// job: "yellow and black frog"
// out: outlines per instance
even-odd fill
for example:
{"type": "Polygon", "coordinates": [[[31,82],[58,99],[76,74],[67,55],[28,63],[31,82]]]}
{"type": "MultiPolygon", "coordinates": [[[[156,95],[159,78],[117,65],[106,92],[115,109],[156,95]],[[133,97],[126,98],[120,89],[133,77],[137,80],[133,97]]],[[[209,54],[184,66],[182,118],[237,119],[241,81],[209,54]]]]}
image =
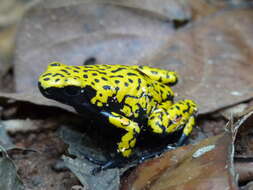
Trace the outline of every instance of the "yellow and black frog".
{"type": "MultiPolygon", "coordinates": [[[[177,145],[182,145],[192,130],[195,124],[195,117],[197,110],[196,104],[191,100],[181,100],[175,103],[173,101],[174,94],[170,87],[177,83],[178,77],[175,72],[144,66],[103,65],[70,66],[57,62],[53,62],[48,65],[47,69],[39,78],[39,89],[44,96],[74,107],[78,113],[82,113],[87,110],[101,117],[113,126],[125,130],[125,134],[121,138],[117,145],[117,152],[123,158],[128,158],[132,153],[139,135],[142,130],[148,130],[154,133],[163,135],[169,134],[182,129],[182,134],[177,145]]],[[[98,170],[117,166],[117,161],[110,161],[102,166],[98,170]]]]}

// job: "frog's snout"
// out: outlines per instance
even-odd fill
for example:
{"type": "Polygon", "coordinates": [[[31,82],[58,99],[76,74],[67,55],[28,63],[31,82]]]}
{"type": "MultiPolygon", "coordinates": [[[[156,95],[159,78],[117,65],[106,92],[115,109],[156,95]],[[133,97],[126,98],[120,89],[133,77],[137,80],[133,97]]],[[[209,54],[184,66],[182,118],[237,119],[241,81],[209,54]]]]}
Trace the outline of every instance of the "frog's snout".
{"type": "Polygon", "coordinates": [[[50,98],[52,96],[52,92],[51,92],[50,88],[46,89],[43,88],[40,82],[38,82],[38,87],[41,93],[46,97],[50,98]]]}

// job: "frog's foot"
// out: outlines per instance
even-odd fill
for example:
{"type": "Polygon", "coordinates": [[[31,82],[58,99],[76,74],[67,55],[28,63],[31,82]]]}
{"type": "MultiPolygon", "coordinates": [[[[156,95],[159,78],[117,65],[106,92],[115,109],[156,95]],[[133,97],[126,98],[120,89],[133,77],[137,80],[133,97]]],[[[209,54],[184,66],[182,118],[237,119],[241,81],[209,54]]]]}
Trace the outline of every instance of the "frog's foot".
{"type": "Polygon", "coordinates": [[[93,164],[98,165],[98,167],[96,167],[91,171],[92,175],[95,175],[104,170],[114,168],[119,168],[124,166],[127,162],[126,158],[124,158],[120,155],[118,155],[114,158],[108,158],[109,161],[105,161],[99,160],[87,155],[83,155],[84,158],[93,164]]]}
{"type": "Polygon", "coordinates": [[[105,161],[99,160],[87,155],[83,155],[85,159],[92,163],[96,165],[98,165],[98,167],[96,167],[91,171],[92,175],[95,175],[104,170],[114,168],[119,168],[124,166],[127,162],[126,158],[124,158],[120,155],[119,155],[114,158],[108,158],[110,159],[109,161],[105,161]]]}
{"type": "Polygon", "coordinates": [[[137,163],[141,163],[145,161],[159,156],[165,152],[176,149],[178,147],[183,146],[185,142],[188,138],[188,137],[189,136],[184,133],[183,132],[180,138],[177,143],[175,143],[168,145],[160,150],[154,152],[148,153],[141,155],[141,157],[137,159],[136,158],[137,162],[137,163]]]}
{"type": "Polygon", "coordinates": [[[165,152],[172,150],[173,150],[177,147],[175,146],[167,145],[167,146],[163,148],[160,150],[147,153],[142,154],[141,156],[136,159],[133,163],[134,165],[135,163],[138,164],[143,163],[144,161],[157,157],[161,155],[165,152]]]}
{"type": "Polygon", "coordinates": [[[183,146],[188,138],[188,137],[189,136],[184,133],[183,132],[180,138],[176,144],[175,145],[176,147],[183,146]]]}
{"type": "Polygon", "coordinates": [[[92,163],[96,165],[100,165],[100,166],[104,165],[107,161],[105,161],[99,160],[87,155],[82,155],[85,159],[92,163]]]}
{"type": "Polygon", "coordinates": [[[122,156],[117,156],[116,158],[106,162],[104,162],[104,164],[99,166],[99,167],[94,168],[92,171],[92,175],[95,175],[104,170],[105,170],[113,168],[120,168],[124,166],[127,162],[126,158],[120,157],[122,156]]]}

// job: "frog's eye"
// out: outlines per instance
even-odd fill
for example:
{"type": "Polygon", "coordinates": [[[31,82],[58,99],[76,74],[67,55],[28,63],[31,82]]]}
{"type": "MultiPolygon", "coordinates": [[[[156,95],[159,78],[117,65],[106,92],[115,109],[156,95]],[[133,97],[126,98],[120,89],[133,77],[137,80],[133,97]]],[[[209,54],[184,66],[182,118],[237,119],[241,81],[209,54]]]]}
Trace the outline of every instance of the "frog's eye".
{"type": "Polygon", "coordinates": [[[68,86],[64,88],[64,91],[65,95],[70,96],[76,96],[81,94],[81,90],[80,87],[72,86],[68,86]]]}

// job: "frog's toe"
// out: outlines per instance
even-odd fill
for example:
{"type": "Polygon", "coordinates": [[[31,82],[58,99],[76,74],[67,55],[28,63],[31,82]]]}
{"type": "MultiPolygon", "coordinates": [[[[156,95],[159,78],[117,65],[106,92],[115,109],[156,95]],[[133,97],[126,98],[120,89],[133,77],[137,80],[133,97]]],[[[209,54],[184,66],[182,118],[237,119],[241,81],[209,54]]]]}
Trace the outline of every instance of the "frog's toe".
{"type": "Polygon", "coordinates": [[[102,167],[100,166],[95,168],[91,171],[92,176],[93,175],[96,175],[102,171],[102,167]]]}
{"type": "Polygon", "coordinates": [[[92,170],[92,175],[95,175],[104,170],[115,168],[119,168],[123,167],[126,163],[127,162],[126,158],[120,157],[120,156],[112,160],[105,162],[104,163],[104,164],[99,166],[92,170]]]}
{"type": "Polygon", "coordinates": [[[108,162],[106,161],[98,160],[92,157],[87,155],[83,155],[84,158],[90,162],[96,165],[102,166],[103,165],[108,162]]]}
{"type": "Polygon", "coordinates": [[[184,145],[186,141],[188,138],[188,136],[187,135],[183,133],[178,141],[175,145],[177,147],[184,145]]]}
{"type": "MultiPolygon", "coordinates": [[[[145,153],[135,160],[137,160],[137,163],[142,163],[147,160],[157,157],[161,155],[165,152],[170,151],[176,149],[176,145],[168,145],[159,150],[149,153],[145,153]]],[[[135,163],[134,161],[133,163],[135,163]]]]}

